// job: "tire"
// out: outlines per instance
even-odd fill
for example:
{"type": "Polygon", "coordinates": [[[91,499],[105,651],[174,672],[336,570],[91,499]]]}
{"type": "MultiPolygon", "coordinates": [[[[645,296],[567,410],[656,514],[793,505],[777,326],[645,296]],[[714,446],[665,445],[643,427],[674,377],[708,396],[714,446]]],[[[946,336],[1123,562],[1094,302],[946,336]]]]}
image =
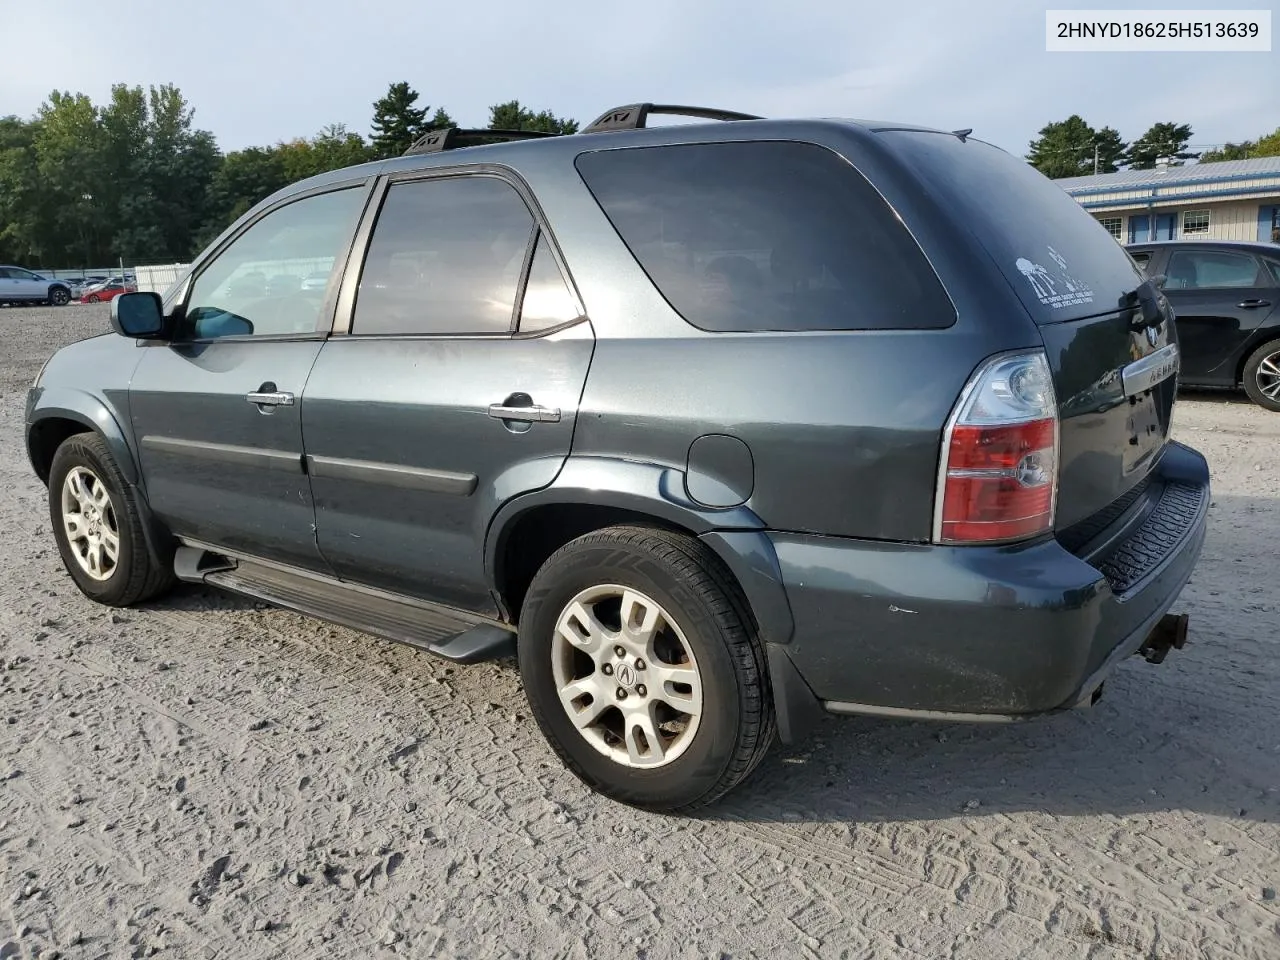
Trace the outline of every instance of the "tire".
{"type": "Polygon", "coordinates": [[[764,650],[745,600],[717,556],[696,539],[659,529],[629,526],[609,528],[580,537],[553,553],[534,578],[523,605],[518,638],[519,667],[532,712],[546,739],[568,768],[591,788],[619,802],[664,813],[695,808],[715,801],[749,776],[773,743],[776,725],[764,650]],[[633,621],[659,628],[630,632],[621,628],[624,603],[633,621]],[[560,689],[583,690],[576,702],[561,701],[560,689]],[[589,613],[595,627],[580,617],[589,613]]]}
{"type": "Polygon", "coordinates": [[[50,305],[57,307],[66,306],[70,300],[70,294],[67,288],[59,286],[50,288],[48,301],[50,305]]]}
{"type": "Polygon", "coordinates": [[[100,302],[100,297],[96,294],[91,294],[84,298],[88,303],[96,303],[100,302]]]}
{"type": "Polygon", "coordinates": [[[103,438],[94,433],[79,433],[68,438],[58,448],[52,462],[48,490],[51,521],[63,564],[81,591],[91,599],[108,606],[125,607],[153,597],[171,587],[175,580],[169,556],[162,555],[158,565],[149,554],[134,490],[123,477],[103,438]],[[77,497],[67,479],[76,476],[82,496],[77,497]],[[115,558],[110,557],[109,545],[114,534],[115,558]],[[72,539],[72,530],[86,533],[72,539]],[[95,550],[95,533],[101,549],[95,550]]]}
{"type": "Polygon", "coordinates": [[[1274,412],[1280,412],[1280,338],[1261,345],[1251,354],[1245,364],[1243,374],[1243,386],[1250,399],[1261,407],[1274,412]]]}

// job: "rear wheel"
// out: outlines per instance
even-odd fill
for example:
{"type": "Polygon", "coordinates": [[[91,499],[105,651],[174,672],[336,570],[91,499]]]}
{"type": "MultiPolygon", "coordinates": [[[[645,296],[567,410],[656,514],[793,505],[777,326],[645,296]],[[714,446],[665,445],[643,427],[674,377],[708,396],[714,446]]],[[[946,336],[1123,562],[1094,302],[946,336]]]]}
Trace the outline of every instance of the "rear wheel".
{"type": "Polygon", "coordinates": [[[90,303],[96,303],[100,302],[100,297],[96,294],[89,294],[85,299],[90,303]]]}
{"type": "Polygon", "coordinates": [[[171,565],[154,561],[148,552],[140,514],[133,491],[120,472],[104,440],[95,433],[75,434],[61,444],[54,456],[49,479],[49,506],[54,533],[64,565],[84,595],[110,606],[127,606],[152,597],[171,586],[174,579],[171,565]]]}
{"type": "Polygon", "coordinates": [[[54,306],[61,307],[66,305],[70,299],[69,291],[63,287],[54,287],[50,289],[49,298],[49,303],[54,306]]]}
{"type": "Polygon", "coordinates": [[[1244,388],[1251,400],[1266,409],[1280,413],[1280,340],[1274,340],[1261,346],[1251,354],[1244,367],[1244,388]]]}
{"type": "Polygon", "coordinates": [[[640,527],[617,527],[589,534],[563,547],[544,564],[531,585],[522,610],[519,640],[520,669],[533,714],[547,739],[572,772],[597,791],[628,804],[666,812],[713,802],[748,776],[770,747],[776,730],[763,647],[740,592],[715,555],[697,540],[667,531],[640,527]]]}

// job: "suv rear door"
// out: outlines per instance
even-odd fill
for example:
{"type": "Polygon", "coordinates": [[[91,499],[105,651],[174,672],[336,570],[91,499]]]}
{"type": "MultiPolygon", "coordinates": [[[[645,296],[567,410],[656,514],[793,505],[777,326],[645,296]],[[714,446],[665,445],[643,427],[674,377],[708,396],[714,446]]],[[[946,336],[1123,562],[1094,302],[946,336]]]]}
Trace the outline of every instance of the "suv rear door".
{"type": "Polygon", "coordinates": [[[551,483],[569,454],[576,414],[595,342],[548,234],[536,221],[518,183],[489,173],[401,178],[387,186],[360,268],[348,271],[333,337],[324,346],[309,379],[302,408],[307,461],[316,502],[316,528],[321,553],[342,579],[484,613],[496,612],[484,572],[483,543],[493,510],[507,498],[551,483]]]}
{"type": "Polygon", "coordinates": [[[1236,386],[1236,362],[1250,336],[1275,308],[1277,297],[1273,277],[1259,259],[1247,251],[1187,244],[1170,250],[1164,268],[1166,279],[1162,288],[1175,311],[1183,357],[1182,379],[1188,382],[1236,386]]]}

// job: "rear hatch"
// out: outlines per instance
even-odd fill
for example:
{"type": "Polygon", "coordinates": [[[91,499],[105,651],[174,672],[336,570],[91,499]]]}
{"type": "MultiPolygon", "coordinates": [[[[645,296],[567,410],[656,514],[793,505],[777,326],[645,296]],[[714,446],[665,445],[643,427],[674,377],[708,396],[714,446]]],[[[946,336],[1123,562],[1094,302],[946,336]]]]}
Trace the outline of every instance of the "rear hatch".
{"type": "Polygon", "coordinates": [[[1041,332],[1052,372],[1060,413],[1060,480],[1055,524],[1060,535],[1069,528],[1094,525],[1098,517],[1116,514],[1116,506],[1136,499],[1167,441],[1176,388],[1176,334],[1169,306],[1116,240],[1072,198],[1026,163],[987,143],[945,134],[893,130],[884,134],[895,151],[993,260],[1041,332]]]}

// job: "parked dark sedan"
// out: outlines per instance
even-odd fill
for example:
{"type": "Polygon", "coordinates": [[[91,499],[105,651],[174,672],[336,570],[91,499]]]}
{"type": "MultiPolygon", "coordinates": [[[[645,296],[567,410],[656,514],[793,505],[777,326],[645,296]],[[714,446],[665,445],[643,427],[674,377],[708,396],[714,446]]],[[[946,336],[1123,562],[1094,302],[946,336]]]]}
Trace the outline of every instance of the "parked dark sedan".
{"type": "Polygon", "coordinates": [[[1182,361],[1180,381],[1181,385],[1244,389],[1253,401],[1269,410],[1280,412],[1280,246],[1265,243],[1222,241],[1169,241],[1128,245],[1127,250],[1151,277],[1163,277],[1162,287],[1177,316],[1182,361]]]}

